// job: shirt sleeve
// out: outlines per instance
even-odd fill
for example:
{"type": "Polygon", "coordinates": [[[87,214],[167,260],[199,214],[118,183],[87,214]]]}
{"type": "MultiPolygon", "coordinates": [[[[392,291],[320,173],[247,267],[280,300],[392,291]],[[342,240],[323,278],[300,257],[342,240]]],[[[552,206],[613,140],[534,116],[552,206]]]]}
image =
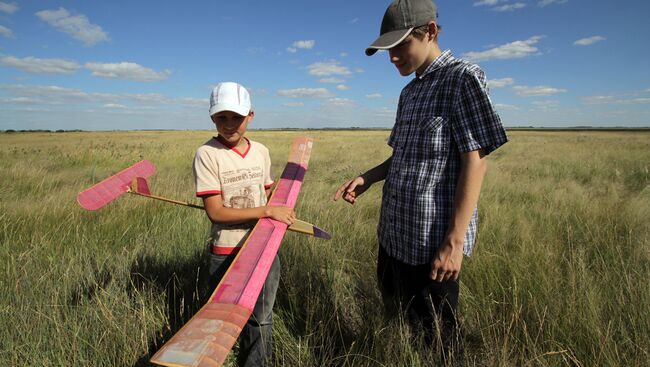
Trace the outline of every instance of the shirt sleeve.
{"type": "Polygon", "coordinates": [[[399,124],[400,122],[399,120],[401,116],[402,96],[404,94],[404,90],[403,89],[398,100],[398,104],[396,113],[395,122],[393,127],[391,130],[387,143],[390,147],[394,147],[394,146],[396,139],[396,128],[399,124]]]}
{"type": "Polygon", "coordinates": [[[217,194],[221,194],[221,184],[218,173],[218,162],[210,157],[205,149],[199,148],[195,155],[193,163],[193,170],[196,187],[196,196],[199,197],[217,194]]]}
{"type": "Polygon", "coordinates": [[[507,135],[499,117],[492,104],[488,94],[485,76],[482,70],[478,69],[466,74],[462,84],[456,110],[456,120],[452,125],[452,133],[460,152],[467,152],[482,149],[486,155],[490,153],[508,141],[507,135]]]}

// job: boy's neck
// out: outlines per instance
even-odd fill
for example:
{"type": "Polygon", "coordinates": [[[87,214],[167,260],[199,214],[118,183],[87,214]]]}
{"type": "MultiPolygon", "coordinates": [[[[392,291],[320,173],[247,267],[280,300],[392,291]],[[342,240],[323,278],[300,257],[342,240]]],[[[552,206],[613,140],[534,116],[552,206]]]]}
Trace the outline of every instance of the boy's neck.
{"type": "Polygon", "coordinates": [[[428,56],[423,63],[416,71],[416,77],[419,77],[442,53],[437,43],[438,42],[433,42],[429,53],[428,56]]]}
{"type": "Polygon", "coordinates": [[[247,138],[242,136],[238,141],[234,142],[230,142],[226,140],[223,136],[219,135],[218,134],[217,138],[221,143],[232,149],[235,149],[239,151],[245,151],[249,144],[248,140],[247,138]]]}

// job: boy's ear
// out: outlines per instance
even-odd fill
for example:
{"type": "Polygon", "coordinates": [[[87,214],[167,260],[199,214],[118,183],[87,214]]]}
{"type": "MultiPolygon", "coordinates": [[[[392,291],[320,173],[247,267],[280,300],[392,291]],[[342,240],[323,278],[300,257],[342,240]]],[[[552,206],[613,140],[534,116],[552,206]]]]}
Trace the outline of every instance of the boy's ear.
{"type": "Polygon", "coordinates": [[[248,115],[248,116],[251,120],[254,116],[255,115],[254,110],[251,109],[248,115]]]}
{"type": "Polygon", "coordinates": [[[438,35],[438,28],[437,24],[433,21],[430,21],[428,24],[429,30],[428,34],[429,40],[437,41],[438,35]]]}

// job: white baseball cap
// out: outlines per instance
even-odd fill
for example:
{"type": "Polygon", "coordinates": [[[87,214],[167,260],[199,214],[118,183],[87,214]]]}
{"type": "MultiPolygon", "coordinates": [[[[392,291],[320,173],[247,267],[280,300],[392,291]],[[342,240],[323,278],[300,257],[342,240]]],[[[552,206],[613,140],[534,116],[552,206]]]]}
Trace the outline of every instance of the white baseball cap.
{"type": "Polygon", "coordinates": [[[251,109],[251,101],[249,93],[244,87],[237,83],[231,82],[223,82],[215,86],[210,97],[210,105],[209,114],[211,116],[222,111],[232,111],[242,116],[247,116],[251,109]]]}

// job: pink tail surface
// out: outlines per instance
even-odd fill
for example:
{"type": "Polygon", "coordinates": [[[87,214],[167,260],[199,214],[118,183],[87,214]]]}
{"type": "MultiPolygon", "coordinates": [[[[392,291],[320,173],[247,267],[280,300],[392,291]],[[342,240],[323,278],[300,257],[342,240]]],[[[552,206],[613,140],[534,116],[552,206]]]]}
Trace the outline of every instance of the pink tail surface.
{"type": "Polygon", "coordinates": [[[155,167],[150,161],[142,160],[134,165],[125,169],[85,190],[78,194],[77,199],[78,203],[84,208],[88,210],[96,210],[101,208],[117,198],[124,193],[128,191],[129,186],[133,180],[139,177],[145,179],[155,173],[155,167]]]}
{"type": "MultiPolygon", "coordinates": [[[[205,306],[152,357],[151,362],[165,366],[221,366],[235,343],[243,327],[251,314],[287,228],[286,224],[267,218],[261,218],[253,229],[249,237],[205,306]]],[[[295,207],[312,149],[313,140],[308,138],[296,138],[293,143],[289,159],[271,199],[269,204],[295,207]]]]}

